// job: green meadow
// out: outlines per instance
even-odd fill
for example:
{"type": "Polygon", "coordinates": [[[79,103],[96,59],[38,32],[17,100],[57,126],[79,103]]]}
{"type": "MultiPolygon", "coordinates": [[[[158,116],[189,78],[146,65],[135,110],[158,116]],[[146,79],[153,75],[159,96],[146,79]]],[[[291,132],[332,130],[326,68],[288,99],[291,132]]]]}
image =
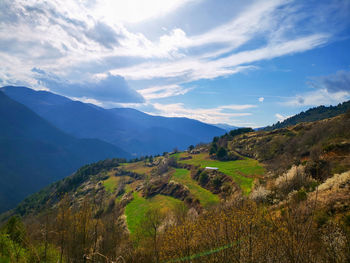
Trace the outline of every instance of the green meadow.
{"type": "Polygon", "coordinates": [[[200,202],[202,206],[207,207],[208,207],[219,202],[219,198],[218,196],[203,188],[194,180],[190,177],[190,171],[189,171],[185,169],[176,169],[173,175],[172,176],[172,180],[173,180],[182,184],[188,187],[190,191],[200,202]]]}
{"type": "Polygon", "coordinates": [[[202,168],[209,167],[218,167],[219,171],[227,175],[232,177],[236,183],[240,186],[244,194],[249,194],[253,185],[254,180],[255,176],[258,176],[264,174],[265,170],[258,161],[248,158],[242,160],[230,161],[222,161],[214,160],[210,159],[207,153],[203,153],[199,154],[191,155],[192,159],[184,160],[179,160],[182,157],[190,156],[185,153],[178,153],[173,155],[174,157],[178,159],[180,163],[189,164],[199,166],[202,168]]]}
{"type": "Polygon", "coordinates": [[[157,195],[151,198],[147,198],[142,197],[140,193],[135,191],[133,194],[134,199],[126,206],[125,211],[127,225],[129,230],[131,234],[134,234],[140,226],[141,223],[147,211],[152,208],[158,208],[165,213],[170,209],[174,208],[177,205],[183,202],[172,197],[161,195],[157,195]]]}

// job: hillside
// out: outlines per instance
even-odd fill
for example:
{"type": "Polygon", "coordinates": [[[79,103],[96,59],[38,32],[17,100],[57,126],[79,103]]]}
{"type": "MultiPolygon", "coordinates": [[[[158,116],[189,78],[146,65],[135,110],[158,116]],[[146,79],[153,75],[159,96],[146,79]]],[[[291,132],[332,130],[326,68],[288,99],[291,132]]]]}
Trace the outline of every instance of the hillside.
{"type": "Polygon", "coordinates": [[[155,154],[172,151],[174,148],[185,149],[190,145],[202,142],[208,142],[214,137],[225,133],[225,131],[215,126],[203,123],[198,121],[185,118],[169,118],[149,115],[133,109],[123,108],[105,109],[94,105],[71,100],[67,98],[45,91],[36,91],[23,87],[18,87],[8,86],[0,89],[13,99],[25,105],[63,131],[79,138],[96,138],[113,144],[136,156],[155,154]]]}
{"type": "Polygon", "coordinates": [[[315,122],[297,124],[297,125],[271,131],[263,131],[255,133],[248,133],[235,137],[228,141],[227,145],[228,151],[238,152],[243,155],[250,157],[265,163],[268,169],[275,172],[280,172],[289,168],[294,164],[307,163],[308,168],[315,171],[312,173],[318,173],[317,176],[325,178],[332,174],[345,172],[350,169],[350,161],[349,157],[350,151],[350,113],[315,122]]]}
{"type": "Polygon", "coordinates": [[[263,128],[263,130],[268,131],[270,131],[276,129],[283,128],[305,122],[311,122],[325,119],[337,116],[338,115],[343,114],[350,110],[350,101],[349,101],[338,104],[337,106],[320,106],[312,108],[288,118],[281,122],[277,122],[277,123],[267,127],[263,128]]]}
{"type": "MultiPolygon", "coordinates": [[[[81,259],[85,253],[95,260],[101,259],[102,255],[115,260],[120,256],[128,262],[175,262],[179,261],[206,262],[227,262],[234,257],[240,262],[294,262],[295,257],[301,257],[300,262],[319,262],[326,258],[331,262],[341,254],[342,259],[336,262],[344,262],[348,256],[350,221],[350,179],[349,175],[350,165],[350,115],[343,115],[315,122],[305,123],[277,130],[255,132],[248,128],[238,129],[220,137],[215,137],[211,144],[198,146],[191,150],[151,157],[133,162],[126,162],[116,159],[107,160],[84,166],[74,174],[47,187],[23,201],[15,210],[2,216],[3,220],[15,214],[20,215],[34,228],[58,233],[58,237],[48,233],[50,243],[68,259],[81,259]],[[340,236],[336,243],[322,242],[334,234],[340,236]],[[336,256],[330,252],[334,243],[338,248],[336,256]],[[68,248],[78,246],[75,251],[68,248]],[[86,243],[80,243],[83,237],[86,243]]],[[[37,242],[43,242],[42,235],[31,238],[37,242]]]]}
{"type": "Polygon", "coordinates": [[[92,162],[110,157],[131,157],[127,153],[110,144],[94,139],[77,139],[64,133],[56,128],[23,105],[9,98],[2,92],[0,92],[0,172],[1,176],[0,189],[0,211],[2,212],[13,207],[26,196],[40,189],[45,186],[70,174],[83,164],[92,162]]]}

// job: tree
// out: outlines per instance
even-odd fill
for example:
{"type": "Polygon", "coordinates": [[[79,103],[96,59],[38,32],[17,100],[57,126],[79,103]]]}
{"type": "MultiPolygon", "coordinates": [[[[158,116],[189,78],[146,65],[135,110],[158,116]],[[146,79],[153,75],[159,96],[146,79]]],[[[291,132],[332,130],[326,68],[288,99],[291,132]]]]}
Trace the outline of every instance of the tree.
{"type": "MultiPolygon", "coordinates": [[[[3,253],[15,262],[20,262],[20,259],[24,256],[25,250],[25,245],[26,231],[24,226],[21,220],[18,216],[12,216],[6,224],[4,228],[4,234],[0,238],[0,257],[3,253]]],[[[0,260],[1,262],[1,257],[0,260]]]]}
{"type": "Polygon", "coordinates": [[[200,174],[199,179],[199,181],[201,185],[205,185],[208,181],[209,180],[208,173],[206,171],[202,171],[200,174]]]}
{"type": "Polygon", "coordinates": [[[240,129],[231,130],[229,133],[230,136],[232,137],[246,133],[255,131],[251,128],[238,128],[240,129]]]}
{"type": "Polygon", "coordinates": [[[221,147],[220,147],[217,152],[216,155],[219,160],[223,160],[227,158],[227,150],[225,148],[221,147]]]}
{"type": "Polygon", "coordinates": [[[144,231],[147,237],[149,237],[152,241],[153,251],[154,261],[158,263],[159,261],[159,238],[158,233],[159,235],[159,229],[165,217],[165,215],[161,212],[159,208],[155,207],[157,208],[152,208],[147,211],[143,220],[142,224],[144,231]]]}
{"type": "Polygon", "coordinates": [[[188,151],[191,151],[195,148],[194,145],[190,145],[188,148],[188,151]]]}
{"type": "Polygon", "coordinates": [[[217,151],[217,144],[213,142],[211,145],[210,152],[209,150],[210,155],[212,155],[216,153],[217,151]]]}

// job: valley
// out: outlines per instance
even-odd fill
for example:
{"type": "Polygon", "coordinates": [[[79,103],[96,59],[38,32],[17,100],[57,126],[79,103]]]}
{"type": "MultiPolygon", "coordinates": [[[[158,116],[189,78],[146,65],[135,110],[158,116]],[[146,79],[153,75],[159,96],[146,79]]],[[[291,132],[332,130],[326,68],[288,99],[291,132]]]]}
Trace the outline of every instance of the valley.
{"type": "MultiPolygon", "coordinates": [[[[268,257],[279,261],[285,257],[285,249],[291,250],[290,261],[298,254],[302,257],[308,257],[307,251],[320,248],[319,238],[338,227],[345,239],[348,232],[350,176],[349,147],[349,115],[343,114],[332,118],[270,131],[252,131],[248,129],[239,129],[214,139],[208,144],[200,144],[185,151],[145,157],[128,161],[120,159],[109,159],[82,167],[74,174],[47,187],[26,199],[14,210],[2,215],[3,222],[15,215],[21,215],[32,227],[50,217],[50,229],[57,231],[71,231],[86,235],[87,247],[99,246],[99,253],[113,257],[110,243],[94,244],[93,236],[97,235],[105,242],[111,242],[121,249],[118,254],[129,262],[154,262],[154,257],[159,257],[159,261],[170,262],[191,260],[195,262],[214,262],[219,259],[225,262],[228,257],[238,257],[243,254],[248,261],[250,248],[254,253],[251,257],[260,260],[268,247],[273,246],[278,248],[278,252],[270,249],[268,257]],[[86,234],[74,229],[84,222],[86,229],[86,234]],[[320,129],[329,131],[315,137],[320,129]],[[286,242],[292,238],[296,241],[280,244],[279,240],[286,242]],[[57,228],[61,223],[65,225],[63,229],[57,228]],[[295,246],[300,241],[303,247],[295,246]],[[250,234],[252,230],[254,234],[254,240],[250,234]],[[280,164],[276,170],[276,161],[280,164]],[[285,149],[280,154],[278,149],[285,149]],[[298,143],[304,147],[299,149],[298,143]]],[[[59,245],[59,240],[50,235],[51,242],[62,248],[64,257],[76,257],[70,254],[68,245],[59,245]]],[[[64,238],[71,245],[78,244],[80,240],[68,233],[64,238]]],[[[327,256],[327,250],[320,254],[313,252],[312,257],[315,261],[327,256]]],[[[346,254],[345,242],[339,253],[346,254]]],[[[97,261],[100,256],[93,256],[97,261]]]]}

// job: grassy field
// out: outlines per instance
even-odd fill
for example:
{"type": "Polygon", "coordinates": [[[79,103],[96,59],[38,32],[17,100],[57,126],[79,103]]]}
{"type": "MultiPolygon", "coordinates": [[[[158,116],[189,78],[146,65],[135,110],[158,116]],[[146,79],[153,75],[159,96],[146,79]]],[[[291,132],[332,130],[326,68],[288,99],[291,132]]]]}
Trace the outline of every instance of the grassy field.
{"type": "Polygon", "coordinates": [[[103,184],[107,192],[112,193],[114,192],[118,185],[118,183],[120,179],[120,177],[114,176],[110,176],[109,178],[103,181],[103,184]]]}
{"type": "MultiPolygon", "coordinates": [[[[202,154],[191,155],[193,159],[185,160],[178,161],[181,163],[191,164],[194,165],[198,165],[203,168],[207,167],[207,166],[219,168],[219,171],[229,176],[231,176],[240,187],[245,194],[249,194],[251,190],[255,176],[261,175],[266,171],[256,160],[247,158],[243,160],[220,162],[222,161],[214,160],[210,159],[208,153],[200,153],[202,154]]],[[[178,153],[173,155],[177,159],[188,156],[190,154],[184,153],[178,153]]]]}
{"type": "Polygon", "coordinates": [[[195,197],[199,199],[202,206],[205,207],[215,204],[219,202],[219,198],[218,196],[203,188],[194,180],[190,177],[190,171],[189,171],[185,169],[176,169],[176,170],[172,176],[172,180],[173,180],[182,184],[188,187],[190,191],[195,197]]]}
{"type": "Polygon", "coordinates": [[[179,200],[168,196],[161,195],[157,195],[151,198],[145,198],[141,196],[139,192],[134,192],[133,195],[134,199],[126,206],[125,211],[126,219],[128,228],[131,234],[135,233],[135,232],[140,225],[142,219],[148,210],[154,207],[159,208],[165,213],[176,205],[183,202],[179,200]]]}
{"type": "Polygon", "coordinates": [[[143,161],[139,161],[141,162],[129,163],[124,163],[120,165],[125,168],[125,170],[131,171],[139,174],[143,174],[145,175],[150,173],[153,168],[154,167],[149,167],[145,166],[143,161]]]}

